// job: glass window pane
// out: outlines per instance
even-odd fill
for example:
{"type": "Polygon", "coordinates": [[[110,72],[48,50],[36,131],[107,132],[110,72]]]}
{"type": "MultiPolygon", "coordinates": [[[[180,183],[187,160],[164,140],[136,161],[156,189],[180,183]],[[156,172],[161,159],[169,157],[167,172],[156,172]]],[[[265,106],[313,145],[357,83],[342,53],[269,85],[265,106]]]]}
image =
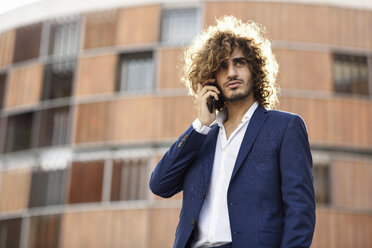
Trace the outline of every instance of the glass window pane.
{"type": "Polygon", "coordinates": [[[42,98],[43,100],[61,98],[71,96],[72,89],[72,85],[73,77],[75,72],[76,62],[75,60],[61,60],[61,61],[46,65],[45,68],[43,88],[43,93],[42,98]]]}
{"type": "Polygon", "coordinates": [[[21,114],[9,117],[8,120],[6,135],[5,152],[10,152],[28,149],[32,148],[31,147],[31,137],[33,117],[34,113],[24,113],[26,114],[21,114]]]}
{"type": "Polygon", "coordinates": [[[137,160],[118,160],[114,161],[112,174],[111,195],[111,200],[114,201],[139,200],[143,200],[146,199],[146,166],[147,162],[143,159],[139,159],[137,160]]]}
{"type": "Polygon", "coordinates": [[[49,247],[58,247],[61,222],[61,218],[60,215],[49,215],[45,216],[41,216],[33,217],[30,220],[29,236],[28,244],[30,248],[49,247]]]}
{"type": "Polygon", "coordinates": [[[22,220],[19,218],[15,219],[3,220],[0,221],[0,248],[19,247],[20,243],[20,239],[21,229],[22,220]]]}
{"type": "Polygon", "coordinates": [[[146,53],[130,54],[125,54],[121,56],[121,61],[120,86],[120,90],[125,91],[132,91],[151,90],[155,88],[154,64],[152,54],[152,52],[144,52],[146,53]]]}
{"type": "Polygon", "coordinates": [[[70,113],[70,107],[62,107],[58,108],[46,110],[40,112],[39,138],[39,147],[64,145],[69,142],[69,136],[68,132],[70,113]]]}
{"type": "Polygon", "coordinates": [[[368,68],[367,57],[363,56],[357,56],[336,54],[334,56],[333,71],[334,75],[335,91],[338,92],[352,94],[359,94],[368,95],[370,92],[368,80],[368,68]]]}
{"type": "Polygon", "coordinates": [[[162,32],[161,39],[163,43],[173,45],[183,45],[188,43],[198,34],[199,30],[198,18],[199,19],[198,13],[198,9],[194,8],[189,8],[187,9],[167,9],[163,10],[162,25],[162,32]]]}
{"type": "Polygon", "coordinates": [[[35,170],[32,174],[30,194],[29,207],[37,207],[53,205],[59,205],[64,203],[65,190],[66,170],[51,170],[47,171],[41,170],[35,170]]]}
{"type": "Polygon", "coordinates": [[[49,52],[56,60],[56,58],[60,59],[64,57],[72,56],[76,56],[78,52],[79,42],[79,24],[78,20],[73,20],[69,22],[58,23],[52,24],[51,28],[50,39],[49,52]]]}
{"type": "Polygon", "coordinates": [[[5,88],[6,78],[6,74],[0,74],[0,109],[4,108],[3,107],[4,101],[5,97],[4,99],[5,88]]]}
{"type": "Polygon", "coordinates": [[[329,204],[330,202],[330,175],[329,166],[327,165],[317,165],[315,164],[313,168],[314,181],[314,185],[316,202],[320,203],[329,204]]]}

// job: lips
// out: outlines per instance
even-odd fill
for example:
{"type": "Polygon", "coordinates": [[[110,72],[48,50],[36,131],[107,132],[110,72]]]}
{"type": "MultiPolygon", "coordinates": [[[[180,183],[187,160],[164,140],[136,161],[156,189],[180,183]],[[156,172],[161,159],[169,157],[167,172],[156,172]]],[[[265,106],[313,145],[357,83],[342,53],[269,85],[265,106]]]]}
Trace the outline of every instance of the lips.
{"type": "Polygon", "coordinates": [[[225,83],[225,87],[232,89],[233,88],[239,87],[239,85],[243,83],[242,82],[241,80],[232,80],[234,81],[229,81],[226,85],[225,83]]]}

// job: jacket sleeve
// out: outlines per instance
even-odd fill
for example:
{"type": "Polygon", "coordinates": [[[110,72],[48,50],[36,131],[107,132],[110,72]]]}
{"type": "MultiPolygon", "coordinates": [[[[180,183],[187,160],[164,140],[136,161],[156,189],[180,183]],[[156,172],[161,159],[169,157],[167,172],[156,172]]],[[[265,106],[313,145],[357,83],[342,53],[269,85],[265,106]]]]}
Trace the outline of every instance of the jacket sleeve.
{"type": "Polygon", "coordinates": [[[312,241],[315,225],[315,200],[313,184],[312,167],[312,159],[308,137],[305,125],[302,119],[298,115],[293,115],[287,126],[282,143],[280,153],[281,188],[284,207],[284,226],[282,236],[281,247],[286,248],[296,247],[297,248],[310,247],[312,241]]]}
{"type": "Polygon", "coordinates": [[[195,131],[192,124],[178,139],[170,148],[159,162],[152,173],[149,184],[150,190],[155,194],[162,197],[168,198],[179,192],[183,189],[183,179],[188,166],[191,164],[197,153],[200,149],[207,135],[202,134],[195,131]]]}

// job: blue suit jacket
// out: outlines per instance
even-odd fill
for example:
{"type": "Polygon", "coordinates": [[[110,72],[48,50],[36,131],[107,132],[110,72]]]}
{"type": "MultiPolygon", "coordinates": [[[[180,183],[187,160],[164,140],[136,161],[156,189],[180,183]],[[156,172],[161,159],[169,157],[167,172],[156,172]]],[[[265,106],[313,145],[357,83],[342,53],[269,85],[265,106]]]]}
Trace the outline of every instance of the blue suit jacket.
{"type": "MultiPolygon", "coordinates": [[[[315,206],[312,171],[312,159],[305,125],[303,121],[298,115],[272,110],[267,110],[260,105],[254,113],[251,119],[242,142],[231,178],[227,196],[227,200],[232,238],[233,248],[280,247],[309,247],[312,241],[315,224],[315,206]]],[[[218,131],[218,126],[213,124],[207,136],[196,132],[191,125],[170,148],[158,164],[151,175],[150,188],[154,194],[164,197],[170,197],[183,190],[183,203],[175,239],[174,248],[184,248],[198,220],[200,211],[209,185],[213,163],[218,131]]]]}

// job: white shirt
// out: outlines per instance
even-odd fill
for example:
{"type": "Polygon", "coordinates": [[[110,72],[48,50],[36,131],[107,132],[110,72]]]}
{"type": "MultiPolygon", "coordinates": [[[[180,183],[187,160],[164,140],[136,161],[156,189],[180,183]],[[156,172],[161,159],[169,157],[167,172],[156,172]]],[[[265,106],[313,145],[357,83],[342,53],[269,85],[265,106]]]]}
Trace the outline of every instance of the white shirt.
{"type": "MultiPolygon", "coordinates": [[[[229,218],[227,202],[227,193],[232,173],[238,154],[242,141],[251,117],[258,105],[255,101],[245,114],[239,126],[233,131],[227,140],[225,129],[223,124],[226,119],[226,112],[222,111],[217,115],[216,122],[219,126],[219,130],[210,184],[206,196],[205,200],[200,213],[196,231],[192,248],[200,248],[216,246],[232,242],[229,218]]],[[[194,130],[206,134],[210,128],[202,127],[200,122],[197,118],[193,124],[194,130]]]]}

